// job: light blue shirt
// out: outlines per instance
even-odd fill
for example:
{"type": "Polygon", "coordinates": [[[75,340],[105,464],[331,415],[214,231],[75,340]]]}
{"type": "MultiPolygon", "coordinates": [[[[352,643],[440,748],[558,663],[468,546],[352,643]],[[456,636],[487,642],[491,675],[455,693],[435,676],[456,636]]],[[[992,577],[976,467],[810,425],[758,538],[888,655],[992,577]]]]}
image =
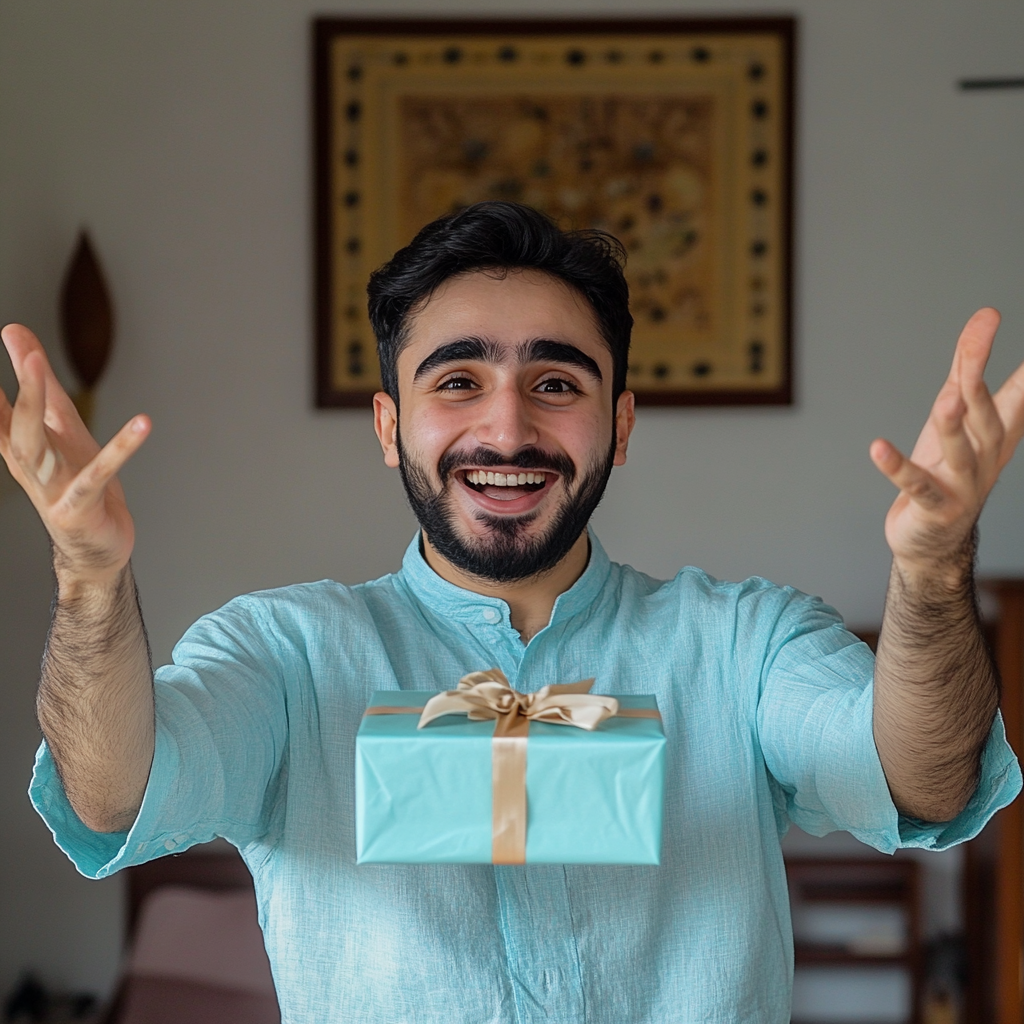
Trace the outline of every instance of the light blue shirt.
{"type": "Polygon", "coordinates": [[[789,1019],[793,943],[780,839],[791,821],[815,835],[842,828],[884,852],[906,845],[939,849],[971,837],[1020,790],[1021,774],[997,720],[985,751],[981,781],[968,809],[946,826],[902,819],[892,804],[871,735],[872,655],[821,601],[759,579],[723,584],[690,567],[665,583],[610,561],[594,537],[584,576],[557,600],[549,625],[524,646],[511,625],[507,604],[449,585],[427,566],[414,539],[399,573],[353,588],[326,581],[240,597],[192,626],[156,677],[158,727],[155,758],[141,812],[128,834],[101,835],[84,828],[70,808],[45,745],[40,749],[30,795],[63,850],[91,878],[223,835],[240,849],[254,876],[260,913],[285,1024],[708,1024],[785,1024],[789,1019]],[[374,689],[450,689],[465,672],[497,666],[520,691],[596,675],[595,693],[656,694],[668,739],[664,834],[661,866],[355,865],[353,766],[356,730],[374,689]]]}

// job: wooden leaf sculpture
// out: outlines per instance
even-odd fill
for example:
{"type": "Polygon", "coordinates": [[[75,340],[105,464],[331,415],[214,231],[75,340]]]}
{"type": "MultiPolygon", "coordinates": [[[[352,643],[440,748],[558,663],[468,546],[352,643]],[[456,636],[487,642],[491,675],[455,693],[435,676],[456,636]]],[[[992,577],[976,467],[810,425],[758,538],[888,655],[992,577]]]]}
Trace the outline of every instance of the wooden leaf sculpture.
{"type": "Polygon", "coordinates": [[[106,366],[113,345],[114,319],[112,301],[100,264],[87,232],[82,230],[63,283],[60,311],[64,345],[70,363],[81,385],[81,392],[73,399],[88,427],[91,417],[94,389],[106,366]]]}

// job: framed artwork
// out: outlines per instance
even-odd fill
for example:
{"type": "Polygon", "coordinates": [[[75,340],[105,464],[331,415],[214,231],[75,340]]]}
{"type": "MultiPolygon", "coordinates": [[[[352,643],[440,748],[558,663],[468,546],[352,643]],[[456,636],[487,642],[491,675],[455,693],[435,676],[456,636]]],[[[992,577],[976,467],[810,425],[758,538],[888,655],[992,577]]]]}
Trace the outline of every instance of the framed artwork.
{"type": "Polygon", "coordinates": [[[368,275],[434,218],[484,199],[509,199],[541,209],[566,228],[601,228],[620,238],[628,253],[626,270],[635,322],[628,380],[640,403],[665,405],[786,404],[792,401],[791,295],[794,19],[736,18],[703,20],[431,21],[322,18],[314,23],[317,405],[366,406],[380,385],[374,340],[365,308],[368,275]]]}

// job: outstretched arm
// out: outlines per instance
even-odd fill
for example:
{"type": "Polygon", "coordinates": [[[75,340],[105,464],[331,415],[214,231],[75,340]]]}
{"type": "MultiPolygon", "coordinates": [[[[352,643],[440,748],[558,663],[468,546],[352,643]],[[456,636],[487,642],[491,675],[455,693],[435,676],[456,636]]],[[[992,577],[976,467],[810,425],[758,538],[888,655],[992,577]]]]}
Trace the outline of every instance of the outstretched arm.
{"type": "Polygon", "coordinates": [[[973,576],[978,519],[985,501],[1024,432],[1024,364],[991,396],[982,377],[1000,319],[995,309],[981,309],[970,319],[958,341],[951,370],[909,459],[881,438],[871,445],[872,461],[901,490],[887,514],[885,528],[893,559],[875,670],[874,737],[893,801],[903,814],[934,822],[949,821],[965,807],[976,787],[981,755],[999,701],[996,671],[980,631],[973,576]]]}
{"type": "Polygon", "coordinates": [[[57,590],[44,658],[37,707],[40,724],[57,765],[68,799],[83,822],[95,831],[114,832],[132,825],[144,795],[155,746],[151,661],[129,561],[135,532],[116,474],[149,433],[150,421],[136,416],[102,449],[93,439],[51,370],[40,342],[26,328],[10,324],[1,334],[18,378],[19,392],[13,408],[0,392],[0,454],[36,508],[50,536],[57,590]]]}

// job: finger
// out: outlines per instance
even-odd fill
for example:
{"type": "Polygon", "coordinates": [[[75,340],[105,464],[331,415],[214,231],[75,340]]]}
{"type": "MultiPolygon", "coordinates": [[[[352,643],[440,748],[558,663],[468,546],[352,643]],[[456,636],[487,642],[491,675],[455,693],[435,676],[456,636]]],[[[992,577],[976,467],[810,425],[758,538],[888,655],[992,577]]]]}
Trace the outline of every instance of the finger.
{"type": "Polygon", "coordinates": [[[21,324],[9,324],[0,331],[1,336],[21,387],[21,371],[27,359],[35,352],[43,361],[46,396],[46,407],[44,411],[44,422],[56,430],[71,424],[82,424],[73,402],[59,382],[46,355],[45,350],[36,335],[21,324]]]}
{"type": "Polygon", "coordinates": [[[43,415],[45,404],[45,388],[43,367],[38,353],[32,352],[21,362],[19,377],[19,392],[11,414],[10,435],[9,445],[12,457],[25,475],[36,480],[48,446],[43,423],[43,415]]]}
{"type": "Polygon", "coordinates": [[[144,414],[132,418],[100,451],[78,474],[66,491],[63,502],[69,510],[79,508],[97,499],[107,485],[148,437],[152,426],[151,420],[144,414]]]}
{"type": "Polygon", "coordinates": [[[869,448],[870,455],[877,468],[898,488],[918,504],[929,510],[938,509],[948,501],[949,496],[934,477],[902,454],[895,446],[883,439],[876,439],[869,448]]]}
{"type": "Polygon", "coordinates": [[[933,406],[931,417],[935,425],[943,457],[950,468],[957,474],[973,473],[977,465],[977,453],[965,429],[964,421],[967,407],[955,385],[948,384],[943,387],[933,406]]]}
{"type": "Polygon", "coordinates": [[[4,344],[20,384],[22,370],[26,361],[34,354],[41,356],[48,366],[45,350],[37,337],[32,331],[20,324],[7,324],[0,332],[4,344]]]}
{"type": "Polygon", "coordinates": [[[1005,436],[1005,427],[997,407],[983,379],[970,386],[962,387],[962,396],[966,405],[965,428],[974,442],[980,460],[987,461],[998,459],[1005,436]]]}
{"type": "Polygon", "coordinates": [[[967,407],[966,427],[984,462],[998,459],[1004,436],[1004,426],[984,379],[984,373],[1000,321],[999,312],[987,306],[973,315],[960,335],[949,382],[957,384],[967,407]]]}
{"type": "Polygon", "coordinates": [[[984,307],[973,314],[961,332],[957,342],[949,379],[962,383],[981,381],[1001,319],[999,312],[991,307],[984,307]]]}

